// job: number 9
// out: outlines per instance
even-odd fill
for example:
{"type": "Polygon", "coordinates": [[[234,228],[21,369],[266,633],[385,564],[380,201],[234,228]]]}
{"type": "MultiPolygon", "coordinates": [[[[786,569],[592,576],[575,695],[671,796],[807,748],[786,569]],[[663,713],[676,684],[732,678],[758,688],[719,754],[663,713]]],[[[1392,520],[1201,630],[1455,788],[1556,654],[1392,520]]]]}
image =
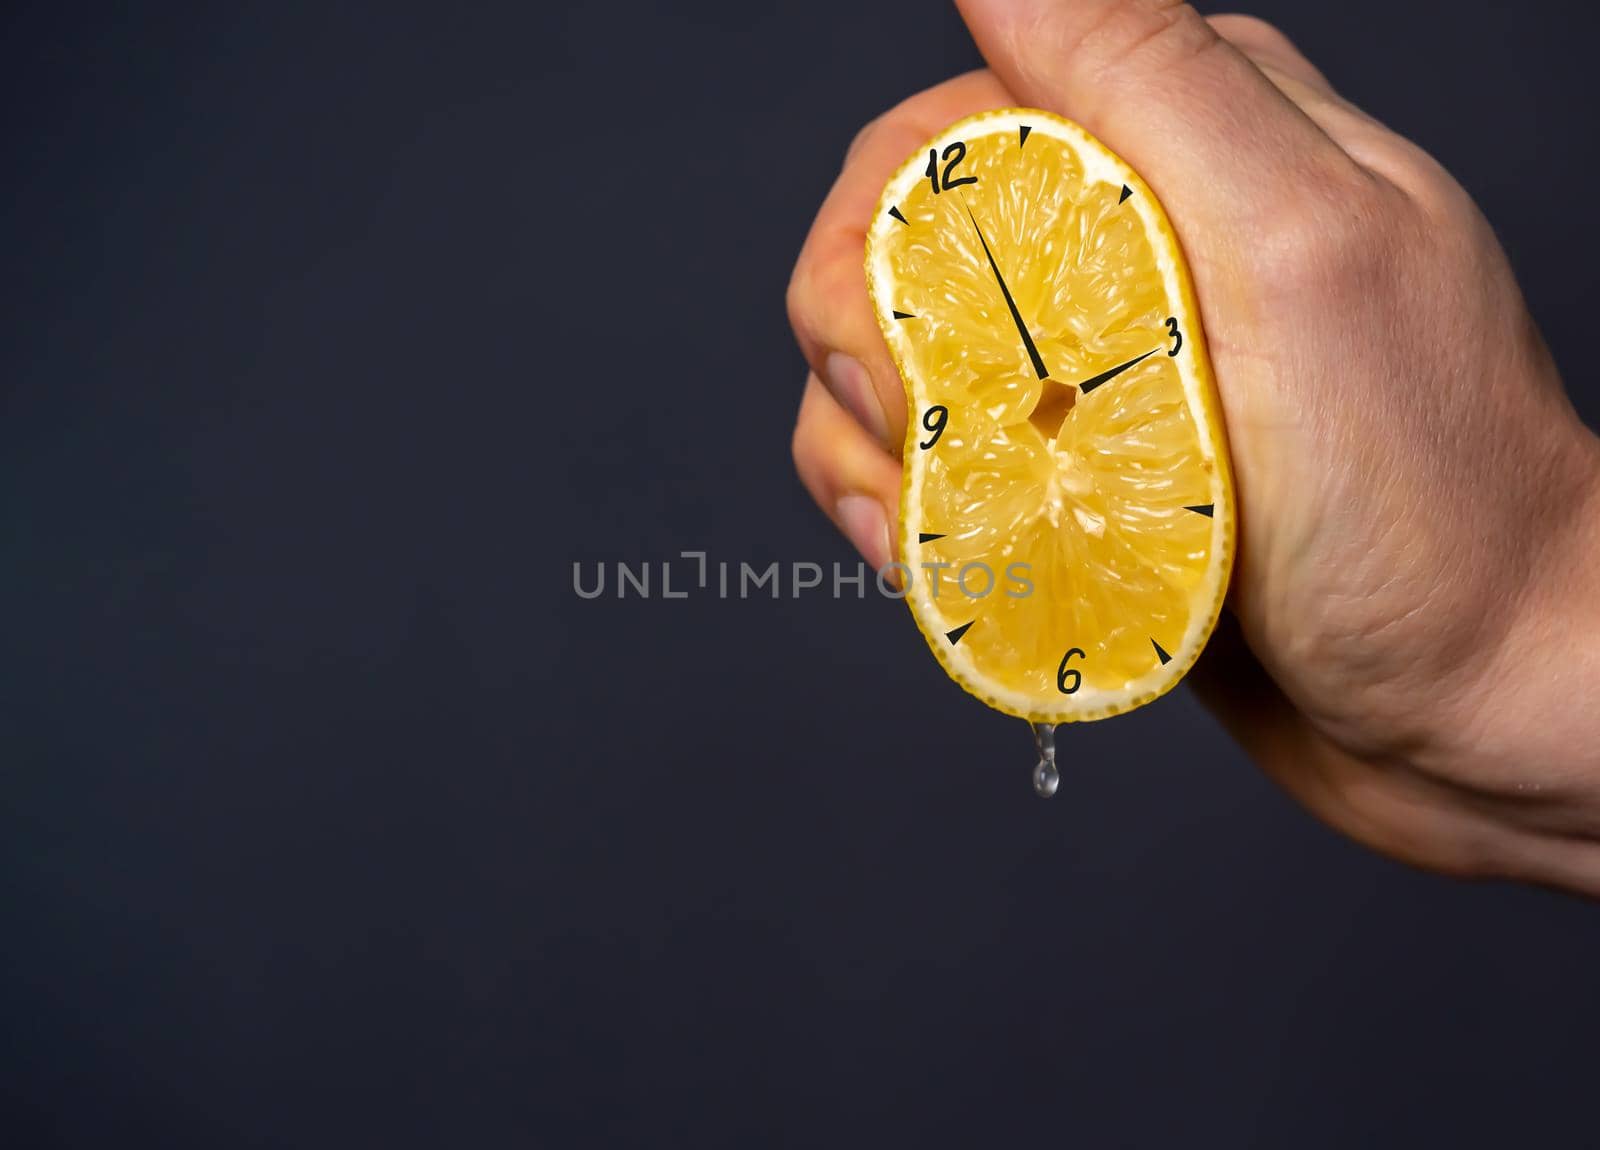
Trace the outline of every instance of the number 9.
{"type": "Polygon", "coordinates": [[[925,412],[922,421],[922,426],[932,434],[928,440],[919,443],[919,447],[924,450],[931,448],[940,438],[948,420],[948,408],[943,405],[934,405],[925,412]]]}

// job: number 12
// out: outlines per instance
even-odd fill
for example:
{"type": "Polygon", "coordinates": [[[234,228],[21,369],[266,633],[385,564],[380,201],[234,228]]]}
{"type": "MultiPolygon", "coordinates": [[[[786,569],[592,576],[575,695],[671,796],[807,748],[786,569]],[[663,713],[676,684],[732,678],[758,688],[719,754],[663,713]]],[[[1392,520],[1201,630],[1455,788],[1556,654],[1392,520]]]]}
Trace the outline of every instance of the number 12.
{"type": "Polygon", "coordinates": [[[963,141],[955,141],[945,148],[942,155],[946,162],[941,180],[938,167],[939,154],[936,149],[930,148],[928,165],[925,173],[935,195],[953,188],[978,182],[977,177],[952,178],[953,170],[964,160],[966,153],[966,147],[963,141]]]}

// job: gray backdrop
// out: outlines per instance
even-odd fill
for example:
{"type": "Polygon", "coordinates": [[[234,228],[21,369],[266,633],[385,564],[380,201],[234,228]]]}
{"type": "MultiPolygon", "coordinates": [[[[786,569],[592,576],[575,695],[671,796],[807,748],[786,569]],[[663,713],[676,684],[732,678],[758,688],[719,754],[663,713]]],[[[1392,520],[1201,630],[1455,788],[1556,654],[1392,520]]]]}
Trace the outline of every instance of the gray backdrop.
{"type": "MultiPolygon", "coordinates": [[[[15,3],[0,17],[6,164],[0,393],[0,853],[0,1090],[12,1146],[608,1145],[1557,1146],[1592,1143],[1600,915],[1581,901],[1530,889],[1445,882],[1371,857],[1311,820],[1258,775],[1185,692],[1122,719],[1062,733],[1062,794],[1034,798],[1028,733],[947,683],[900,605],[873,599],[577,599],[571,563],[661,561],[689,548],[732,562],[855,561],[791,476],[787,442],[803,373],[781,306],[791,259],[857,125],[904,95],[977,62],[953,12],[926,0],[693,6],[628,0],[535,14],[536,5],[302,4],[84,11],[15,3]]],[[[1579,4],[1261,3],[1350,96],[1430,149],[1467,183],[1501,233],[1580,406],[1594,424],[1593,76],[1579,4]]]]}

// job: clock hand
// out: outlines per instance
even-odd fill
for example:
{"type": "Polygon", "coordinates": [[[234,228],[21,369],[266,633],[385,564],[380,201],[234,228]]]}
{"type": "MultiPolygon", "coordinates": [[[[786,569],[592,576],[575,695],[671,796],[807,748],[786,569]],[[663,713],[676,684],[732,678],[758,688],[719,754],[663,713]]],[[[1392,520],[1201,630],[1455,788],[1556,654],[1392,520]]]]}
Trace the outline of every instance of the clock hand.
{"type": "Polygon", "coordinates": [[[1086,394],[1131,368],[1161,348],[1156,348],[1080,383],[1078,387],[1079,391],[1086,394]]]}
{"type": "Polygon", "coordinates": [[[963,205],[966,209],[977,233],[986,256],[1018,330],[1034,369],[1039,379],[1046,379],[1049,373],[1006,285],[999,269],[973,213],[963,200],[963,205]]]}

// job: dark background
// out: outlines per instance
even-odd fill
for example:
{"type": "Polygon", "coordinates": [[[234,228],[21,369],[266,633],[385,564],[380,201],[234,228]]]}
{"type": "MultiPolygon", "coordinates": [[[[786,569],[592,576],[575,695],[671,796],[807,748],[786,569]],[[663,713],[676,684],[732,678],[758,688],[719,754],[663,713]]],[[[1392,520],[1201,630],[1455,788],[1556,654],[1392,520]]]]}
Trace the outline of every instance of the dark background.
{"type": "MultiPolygon", "coordinates": [[[[0,19],[5,140],[0,405],[0,1088],[8,1146],[653,1145],[1592,1145],[1600,915],[1576,898],[1410,873],[1340,840],[1267,785],[1184,692],[1126,718],[1063,733],[1063,792],[1048,804],[1031,794],[1028,732],[948,684],[899,605],[879,600],[577,600],[570,565],[710,551],[713,561],[855,561],[791,476],[787,441],[803,373],[782,312],[787,269],[854,129],[895,100],[977,61],[954,13],[927,0],[701,7],[634,0],[535,16],[532,6],[304,4],[86,11],[11,4],[0,19]]],[[[1593,71],[1575,4],[1262,3],[1253,10],[1280,22],[1351,97],[1427,146],[1464,180],[1499,229],[1586,418],[1600,416],[1593,374],[1593,71]]]]}

